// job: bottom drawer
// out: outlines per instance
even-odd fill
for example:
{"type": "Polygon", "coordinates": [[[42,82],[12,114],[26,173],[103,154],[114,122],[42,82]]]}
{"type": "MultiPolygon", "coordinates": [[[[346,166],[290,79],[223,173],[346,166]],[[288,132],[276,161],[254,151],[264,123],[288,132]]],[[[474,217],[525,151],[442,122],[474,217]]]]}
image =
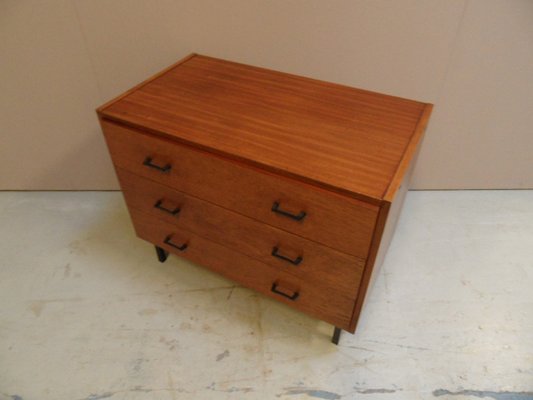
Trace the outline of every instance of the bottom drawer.
{"type": "Polygon", "coordinates": [[[138,236],[168,251],[179,255],[214,271],[247,287],[255,290],[343,329],[350,330],[350,326],[355,300],[356,299],[336,291],[334,287],[307,282],[228,248],[210,241],[183,229],[179,229],[172,225],[155,219],[149,215],[134,209],[129,209],[138,236]]]}

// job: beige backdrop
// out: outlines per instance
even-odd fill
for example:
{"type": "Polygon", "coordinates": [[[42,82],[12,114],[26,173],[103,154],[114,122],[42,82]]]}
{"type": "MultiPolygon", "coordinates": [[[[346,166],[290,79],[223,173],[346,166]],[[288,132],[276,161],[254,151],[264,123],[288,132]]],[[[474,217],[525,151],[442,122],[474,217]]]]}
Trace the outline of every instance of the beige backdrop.
{"type": "Polygon", "coordinates": [[[533,0],[392,0],[388,1],[324,0],[111,0],[45,1],[1,0],[0,5],[0,189],[114,189],[118,187],[94,113],[97,106],[189,53],[196,52],[433,103],[436,107],[414,177],[414,188],[532,188],[533,181],[533,0]]]}

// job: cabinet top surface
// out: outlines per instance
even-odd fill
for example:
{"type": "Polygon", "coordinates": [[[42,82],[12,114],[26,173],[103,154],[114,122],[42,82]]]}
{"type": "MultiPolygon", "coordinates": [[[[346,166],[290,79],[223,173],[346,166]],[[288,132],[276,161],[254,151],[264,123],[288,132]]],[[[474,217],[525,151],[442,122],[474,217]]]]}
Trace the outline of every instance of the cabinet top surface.
{"type": "Polygon", "coordinates": [[[98,109],[100,116],[261,167],[277,173],[302,179],[326,188],[358,197],[381,200],[412,155],[409,149],[417,144],[431,109],[428,104],[222,60],[198,55],[194,55],[98,109]]]}

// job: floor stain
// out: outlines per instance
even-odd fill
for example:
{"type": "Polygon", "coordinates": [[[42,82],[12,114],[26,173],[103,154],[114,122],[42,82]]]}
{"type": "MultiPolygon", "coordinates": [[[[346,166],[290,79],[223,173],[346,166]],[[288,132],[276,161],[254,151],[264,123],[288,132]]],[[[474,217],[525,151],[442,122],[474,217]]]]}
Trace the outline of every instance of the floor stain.
{"type": "Polygon", "coordinates": [[[362,389],[356,390],[357,393],[364,394],[384,393],[393,393],[397,391],[401,391],[403,389],[394,389],[376,388],[373,388],[369,389],[362,389]]]}
{"type": "Polygon", "coordinates": [[[68,246],[71,254],[81,255],[85,255],[87,253],[85,247],[85,246],[82,241],[76,240],[68,244],[68,246]]]}
{"type": "Polygon", "coordinates": [[[104,392],[106,393],[98,394],[91,394],[83,400],[98,400],[107,398],[111,397],[116,393],[112,392],[104,392]]]}
{"type": "Polygon", "coordinates": [[[163,344],[167,345],[169,350],[173,350],[177,347],[179,347],[179,341],[176,339],[167,339],[166,337],[162,336],[160,336],[159,341],[161,343],[165,343],[163,344]]]}
{"type": "Polygon", "coordinates": [[[533,376],[533,368],[527,369],[516,368],[516,372],[521,373],[532,374],[533,376]]]}
{"type": "Polygon", "coordinates": [[[433,391],[433,395],[436,397],[443,396],[470,396],[482,398],[489,397],[487,398],[492,398],[495,400],[533,400],[533,392],[521,392],[499,391],[491,391],[469,390],[464,390],[453,392],[443,389],[438,389],[433,391]]]}
{"type": "Polygon", "coordinates": [[[222,391],[230,393],[237,392],[245,392],[243,393],[253,392],[254,390],[253,388],[249,387],[238,388],[236,387],[231,387],[231,388],[223,390],[220,391],[222,391]]]}
{"type": "Polygon", "coordinates": [[[131,373],[134,375],[139,375],[142,370],[143,366],[142,366],[145,361],[149,361],[148,360],[141,358],[137,358],[131,362],[130,369],[131,373]]]}
{"type": "Polygon", "coordinates": [[[210,287],[204,288],[190,289],[180,290],[176,292],[181,294],[188,293],[194,293],[196,292],[201,293],[203,292],[208,293],[214,291],[229,289],[231,289],[235,287],[233,286],[222,286],[218,287],[210,287]]]}
{"type": "Polygon", "coordinates": [[[286,392],[276,396],[280,397],[283,395],[297,395],[304,394],[310,397],[328,400],[334,400],[341,399],[342,396],[336,393],[323,390],[310,389],[302,388],[285,388],[286,392]]]}
{"type": "Polygon", "coordinates": [[[236,387],[232,387],[227,389],[222,389],[216,388],[216,384],[217,383],[213,382],[211,384],[205,387],[205,388],[213,391],[229,393],[240,392],[247,393],[252,392],[255,390],[251,387],[244,387],[240,388],[236,387]]]}
{"type": "Polygon", "coordinates": [[[173,399],[175,392],[180,393],[190,393],[185,390],[180,388],[176,389],[172,387],[168,388],[153,388],[155,389],[148,388],[144,388],[141,386],[137,386],[131,389],[121,390],[110,392],[106,392],[99,394],[92,394],[80,400],[99,400],[109,398],[117,394],[122,393],[139,393],[162,392],[168,392],[172,393],[173,399]]]}
{"type": "Polygon", "coordinates": [[[181,323],[179,328],[182,330],[191,330],[192,328],[192,324],[188,322],[183,322],[181,323]]]}
{"type": "Polygon", "coordinates": [[[377,351],[366,348],[357,346],[344,346],[342,347],[357,349],[357,350],[361,350],[374,353],[377,351]]]}
{"type": "Polygon", "coordinates": [[[28,304],[28,309],[36,316],[34,317],[39,317],[47,304],[49,303],[62,302],[74,302],[83,300],[84,299],[78,297],[76,298],[69,298],[49,299],[37,300],[31,301],[29,305],[28,304]]]}
{"type": "Polygon", "coordinates": [[[64,268],[63,278],[68,278],[70,276],[71,272],[71,267],[70,263],[67,263],[64,268]]]}
{"type": "Polygon", "coordinates": [[[30,304],[28,308],[32,311],[35,316],[35,317],[39,317],[41,314],[44,308],[46,303],[41,301],[37,301],[30,303],[30,304]]]}
{"type": "Polygon", "coordinates": [[[225,391],[229,393],[238,392],[249,393],[254,391],[254,388],[249,387],[241,388],[232,387],[225,391]]]}
{"type": "Polygon", "coordinates": [[[172,400],[177,400],[175,392],[175,386],[174,381],[172,378],[171,373],[167,371],[167,383],[170,389],[171,389],[170,394],[171,394],[172,400]]]}
{"type": "Polygon", "coordinates": [[[390,343],[382,341],[371,340],[367,340],[365,341],[375,343],[389,345],[394,346],[400,348],[410,349],[415,350],[427,351],[431,350],[430,348],[414,346],[398,344],[394,343],[390,343]]]}
{"type": "Polygon", "coordinates": [[[138,312],[139,315],[144,316],[148,316],[153,315],[158,313],[158,310],[154,309],[143,309],[138,312]]]}
{"type": "Polygon", "coordinates": [[[230,354],[228,350],[225,350],[224,352],[217,355],[216,357],[216,361],[218,362],[229,356],[230,354]]]}
{"type": "Polygon", "coordinates": [[[465,280],[466,279],[461,279],[461,282],[463,286],[468,287],[475,293],[481,297],[482,298],[486,295],[481,291],[477,289],[472,285],[471,281],[465,280]]]}
{"type": "Polygon", "coordinates": [[[236,286],[233,286],[230,290],[226,299],[228,301],[229,301],[236,286]]]}

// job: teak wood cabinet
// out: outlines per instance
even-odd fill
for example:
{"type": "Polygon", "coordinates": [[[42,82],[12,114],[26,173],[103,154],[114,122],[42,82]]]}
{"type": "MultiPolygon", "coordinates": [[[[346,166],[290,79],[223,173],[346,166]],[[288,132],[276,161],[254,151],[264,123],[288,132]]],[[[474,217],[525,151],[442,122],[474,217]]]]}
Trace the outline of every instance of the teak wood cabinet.
{"type": "Polygon", "coordinates": [[[169,253],[180,255],[255,290],[334,325],[333,341],[337,344],[341,329],[354,332],[370,281],[382,259],[393,231],[408,184],[410,174],[432,107],[428,104],[240,64],[200,55],[192,54],[101,107],[97,112],[137,235],[154,244],[160,261],[164,262],[169,253]]]}

